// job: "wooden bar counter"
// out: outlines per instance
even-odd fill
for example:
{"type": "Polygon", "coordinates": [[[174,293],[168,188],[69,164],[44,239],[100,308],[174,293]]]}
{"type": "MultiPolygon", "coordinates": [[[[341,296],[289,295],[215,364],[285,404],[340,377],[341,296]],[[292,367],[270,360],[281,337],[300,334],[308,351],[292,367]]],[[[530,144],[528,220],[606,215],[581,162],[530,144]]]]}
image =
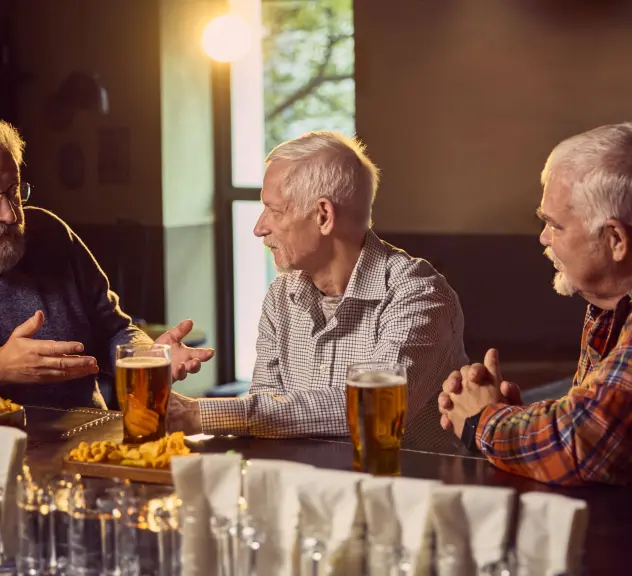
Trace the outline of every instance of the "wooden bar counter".
{"type": "MultiPolygon", "coordinates": [[[[632,574],[632,557],[628,555],[629,540],[632,533],[632,488],[603,486],[569,489],[554,488],[497,470],[484,459],[467,455],[455,448],[454,454],[442,454],[425,451],[403,449],[402,454],[402,476],[435,479],[448,483],[508,486],[522,492],[535,490],[556,492],[588,501],[590,518],[585,553],[586,575],[621,575],[632,574]]],[[[34,478],[42,479],[60,473],[63,457],[81,441],[108,440],[119,443],[122,438],[122,421],[119,413],[87,409],[65,410],[30,407],[26,406],[28,442],[26,459],[34,478]]],[[[308,439],[270,440],[250,438],[215,438],[195,443],[195,450],[201,452],[223,452],[234,449],[246,458],[273,458],[307,463],[318,467],[350,470],[352,457],[351,444],[345,439],[308,439]]]]}

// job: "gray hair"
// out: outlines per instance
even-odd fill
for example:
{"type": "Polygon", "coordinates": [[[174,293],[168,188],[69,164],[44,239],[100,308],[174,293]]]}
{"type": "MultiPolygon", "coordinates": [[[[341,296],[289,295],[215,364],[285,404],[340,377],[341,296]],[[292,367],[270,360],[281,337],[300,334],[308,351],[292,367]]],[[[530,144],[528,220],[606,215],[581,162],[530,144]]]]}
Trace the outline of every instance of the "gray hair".
{"type": "Polygon", "coordinates": [[[585,221],[588,231],[592,234],[598,231],[608,219],[613,218],[632,226],[632,122],[603,126],[572,137],[560,143],[551,153],[544,168],[541,179],[544,186],[554,178],[561,178],[571,186],[572,202],[573,209],[581,213],[585,221]]]}
{"type": "Polygon", "coordinates": [[[291,201],[295,209],[304,216],[308,214],[314,209],[318,198],[326,198],[348,215],[351,222],[367,230],[372,224],[372,207],[379,181],[379,170],[366,155],[365,146],[357,137],[350,138],[338,133],[327,131],[314,131],[292,140],[287,141],[275,147],[265,160],[267,165],[277,161],[288,161],[292,162],[285,175],[282,193],[285,198],[291,201]]]}
{"type": "Polygon", "coordinates": [[[25,143],[16,128],[6,121],[0,120],[0,148],[6,149],[12,156],[18,167],[23,163],[23,154],[25,146],[25,143]]]}

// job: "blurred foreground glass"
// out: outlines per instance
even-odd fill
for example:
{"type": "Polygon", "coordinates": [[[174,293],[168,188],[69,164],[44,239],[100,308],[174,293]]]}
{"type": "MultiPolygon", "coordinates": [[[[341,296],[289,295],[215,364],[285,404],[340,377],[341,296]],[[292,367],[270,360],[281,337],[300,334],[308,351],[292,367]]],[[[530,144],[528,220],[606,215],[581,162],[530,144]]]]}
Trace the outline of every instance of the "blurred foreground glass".
{"type": "Polygon", "coordinates": [[[172,379],[170,356],[170,346],[162,344],[129,344],[116,346],[116,387],[119,404],[123,412],[124,432],[124,443],[140,443],[157,440],[165,435],[165,423],[168,401],[171,389],[172,379]]]}
{"type": "Polygon", "coordinates": [[[347,373],[346,395],[347,405],[347,420],[353,445],[353,468],[358,471],[379,475],[400,475],[400,452],[407,409],[407,382],[406,369],[403,365],[395,363],[364,363],[349,366],[347,373]]]}
{"type": "Polygon", "coordinates": [[[242,510],[235,522],[223,516],[215,515],[211,517],[211,530],[215,544],[216,557],[215,576],[256,576],[263,567],[257,565],[259,548],[266,543],[266,532],[260,527],[256,526],[252,518],[246,511],[242,510]]]}

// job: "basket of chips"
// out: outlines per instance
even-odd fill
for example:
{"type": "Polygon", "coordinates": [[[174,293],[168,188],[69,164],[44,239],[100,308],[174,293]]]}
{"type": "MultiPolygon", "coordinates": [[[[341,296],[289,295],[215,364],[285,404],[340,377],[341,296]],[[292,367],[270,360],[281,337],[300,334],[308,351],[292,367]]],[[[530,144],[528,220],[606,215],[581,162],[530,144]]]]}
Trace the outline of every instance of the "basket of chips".
{"type": "Polygon", "coordinates": [[[122,444],[103,440],[90,443],[82,442],[68,454],[64,461],[64,468],[71,471],[87,476],[118,477],[143,482],[171,483],[170,461],[172,456],[179,455],[187,455],[191,452],[189,447],[185,445],[184,432],[175,432],[157,440],[137,445],[131,444],[122,444]]]}

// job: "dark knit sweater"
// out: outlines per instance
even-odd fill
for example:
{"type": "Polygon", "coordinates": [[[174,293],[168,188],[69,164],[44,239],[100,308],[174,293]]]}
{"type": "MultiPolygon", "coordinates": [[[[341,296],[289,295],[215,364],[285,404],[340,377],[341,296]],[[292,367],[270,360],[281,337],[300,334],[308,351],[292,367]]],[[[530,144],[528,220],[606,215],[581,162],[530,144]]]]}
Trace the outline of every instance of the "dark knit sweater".
{"type": "Polygon", "coordinates": [[[25,255],[15,268],[0,276],[0,343],[4,345],[15,328],[24,322],[38,310],[42,310],[46,321],[34,338],[82,342],[85,348],[84,354],[96,357],[101,374],[65,382],[49,384],[22,384],[0,383],[0,396],[18,403],[65,408],[82,406],[105,407],[96,381],[112,386],[116,345],[132,341],[148,339],[119,308],[117,295],[110,290],[108,279],[88,249],[74,232],[60,219],[48,211],[32,206],[24,209],[26,248],[25,255]]]}

